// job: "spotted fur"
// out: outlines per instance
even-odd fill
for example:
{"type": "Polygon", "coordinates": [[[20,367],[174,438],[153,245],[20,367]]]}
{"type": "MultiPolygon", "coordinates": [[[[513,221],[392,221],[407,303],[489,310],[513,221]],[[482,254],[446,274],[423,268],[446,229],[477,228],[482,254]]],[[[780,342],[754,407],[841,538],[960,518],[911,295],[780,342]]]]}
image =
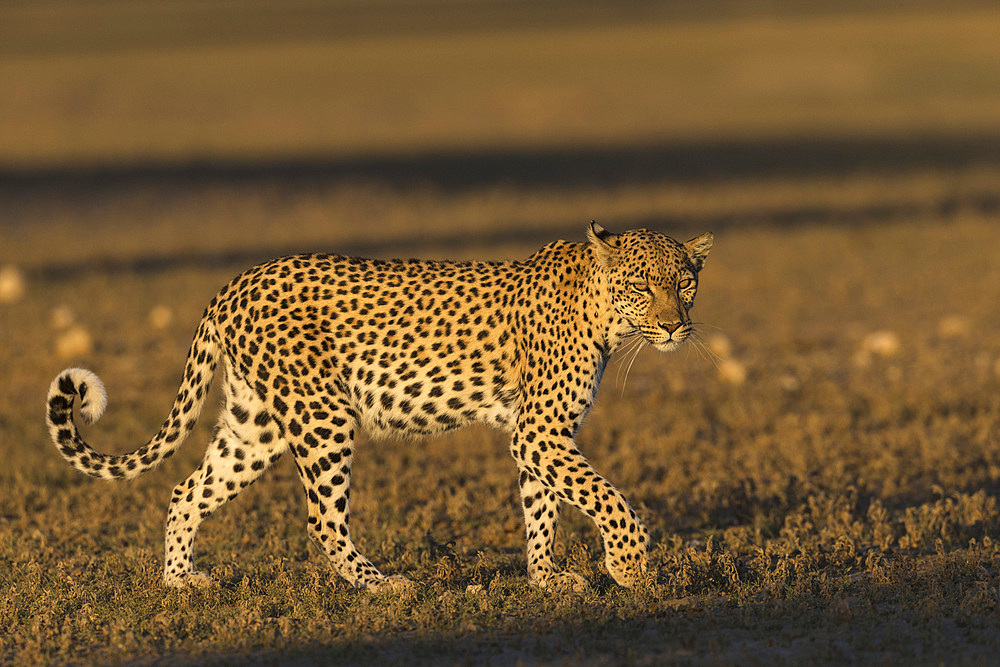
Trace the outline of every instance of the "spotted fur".
{"type": "Polygon", "coordinates": [[[319,254],[285,257],[251,268],[224,287],[207,307],[190,348],[181,385],[168,418],[148,442],[129,454],[107,455],[95,451],[81,437],[73,420],[74,396],[80,395],[82,416],[90,423],[102,415],[106,402],[103,384],[90,370],[66,369],[53,381],[48,394],[47,425],[58,450],[77,470],[102,479],[131,479],[151,469],[177,449],[195,425],[218,363],[223,366],[225,405],[213,439],[199,468],[173,491],[166,524],[165,583],[171,586],[208,583],[210,578],[194,569],[193,544],[200,523],[291,449],[307,497],[309,534],[341,576],[357,587],[377,590],[405,584],[401,577],[386,577],[354,547],[349,530],[349,483],[357,428],[378,436],[425,436],[480,422],[511,433],[510,451],[517,465],[526,529],[529,579],[538,586],[586,585],[577,574],[560,571],[552,559],[559,503],[567,502],[589,515],[602,533],[607,570],[620,585],[634,586],[647,567],[648,532],[620,492],[594,470],[575,446],[573,437],[591,407],[609,355],[636,334],[662,351],[672,350],[693,332],[690,316],[699,273],[713,241],[710,233],[683,244],[658,233],[640,229],[615,236],[592,223],[586,243],[553,242],[522,262],[383,261],[319,254]]]}

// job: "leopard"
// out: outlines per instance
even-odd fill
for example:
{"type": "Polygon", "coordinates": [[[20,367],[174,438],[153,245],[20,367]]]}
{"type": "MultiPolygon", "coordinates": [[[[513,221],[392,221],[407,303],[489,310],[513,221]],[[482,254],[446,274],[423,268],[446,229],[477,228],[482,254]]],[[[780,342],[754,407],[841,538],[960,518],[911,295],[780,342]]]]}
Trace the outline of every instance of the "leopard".
{"type": "Polygon", "coordinates": [[[588,579],[556,565],[555,538],[561,504],[569,504],[588,516],[601,535],[606,571],[618,585],[633,588],[649,578],[650,533],[621,492],[591,466],[576,445],[575,436],[592,407],[610,355],[634,339],[663,352],[673,351],[696,331],[691,315],[700,274],[714,239],[711,231],[683,243],[644,228],[614,234],[592,221],[582,242],[551,242],[524,260],[468,261],[363,258],[320,253],[292,255],[262,263],[238,275],[211,299],[197,327],[170,414],[148,442],[127,454],[102,454],[83,440],[73,416],[77,395],[82,421],[96,423],[108,406],[103,380],[90,370],[69,367],[54,377],[47,395],[46,424],[55,447],[75,469],[92,477],[111,480],[133,479],[153,469],[181,446],[197,422],[220,364],[223,402],[209,446],[195,471],[173,489],[166,520],[163,583],[168,587],[219,585],[209,574],[194,568],[194,540],[203,520],[237,495],[289,450],[306,498],[308,535],[341,577],[356,588],[378,593],[416,585],[403,575],[384,575],[353,543],[349,523],[351,469],[359,430],[376,439],[432,436],[477,422],[509,433],[509,451],[516,464],[521,508],[524,516],[528,583],[541,588],[588,590],[588,579]]]}

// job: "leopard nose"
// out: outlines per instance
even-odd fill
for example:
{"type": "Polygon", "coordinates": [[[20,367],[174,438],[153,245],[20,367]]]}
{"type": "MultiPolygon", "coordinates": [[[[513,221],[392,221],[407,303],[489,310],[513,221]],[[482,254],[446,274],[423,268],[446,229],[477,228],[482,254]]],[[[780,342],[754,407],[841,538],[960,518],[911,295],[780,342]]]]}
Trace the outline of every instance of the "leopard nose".
{"type": "Polygon", "coordinates": [[[659,326],[664,329],[670,334],[672,334],[676,331],[682,326],[682,322],[678,321],[678,322],[669,323],[665,322],[659,322],[659,326]]]}

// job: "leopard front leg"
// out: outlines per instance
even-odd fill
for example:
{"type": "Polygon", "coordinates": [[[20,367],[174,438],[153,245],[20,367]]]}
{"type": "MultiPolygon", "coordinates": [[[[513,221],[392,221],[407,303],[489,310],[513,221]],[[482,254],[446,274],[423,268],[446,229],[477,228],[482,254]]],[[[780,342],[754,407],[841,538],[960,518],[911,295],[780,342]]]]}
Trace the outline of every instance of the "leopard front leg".
{"type": "Polygon", "coordinates": [[[577,591],[585,591],[589,586],[583,577],[573,572],[559,570],[553,562],[553,550],[559,511],[559,499],[524,468],[519,469],[519,484],[525,523],[529,582],[541,588],[566,588],[577,591]]]}
{"type": "MultiPolygon", "coordinates": [[[[647,568],[649,539],[648,531],[619,491],[596,472],[576,448],[571,437],[551,434],[553,430],[547,423],[544,429],[525,427],[517,430],[512,441],[512,453],[519,466],[555,498],[572,504],[590,517],[601,532],[607,569],[616,582],[627,587],[633,587],[639,582],[647,568]]],[[[529,536],[529,571],[532,559],[532,541],[529,536]]],[[[544,546],[539,552],[545,554],[544,546]]]]}

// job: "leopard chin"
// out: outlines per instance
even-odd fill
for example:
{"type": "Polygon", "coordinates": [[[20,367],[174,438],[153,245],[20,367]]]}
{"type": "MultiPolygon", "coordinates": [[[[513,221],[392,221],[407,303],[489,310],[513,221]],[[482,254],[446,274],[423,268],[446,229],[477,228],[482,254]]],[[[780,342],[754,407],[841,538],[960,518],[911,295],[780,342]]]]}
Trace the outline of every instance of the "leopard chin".
{"type": "Polygon", "coordinates": [[[684,341],[683,339],[679,341],[671,339],[671,340],[659,342],[651,342],[652,346],[661,352],[671,352],[677,350],[684,341]]]}

